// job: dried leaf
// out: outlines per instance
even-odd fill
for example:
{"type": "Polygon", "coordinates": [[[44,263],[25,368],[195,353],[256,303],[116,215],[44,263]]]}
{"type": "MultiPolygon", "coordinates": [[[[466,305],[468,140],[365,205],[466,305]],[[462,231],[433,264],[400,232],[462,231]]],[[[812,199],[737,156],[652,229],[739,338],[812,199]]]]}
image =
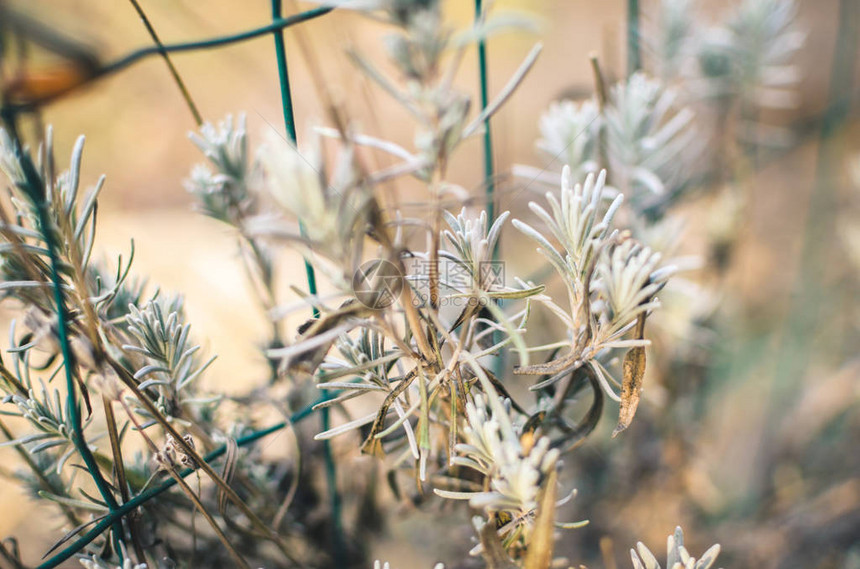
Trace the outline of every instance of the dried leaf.
{"type": "MultiPolygon", "coordinates": [[[[228,438],[225,444],[225,458],[222,473],[222,477],[227,484],[231,483],[235,475],[238,462],[238,456],[239,447],[234,438],[228,438]]],[[[218,510],[222,517],[225,517],[228,498],[223,489],[219,488],[218,495],[218,510]]]]}
{"type": "MultiPolygon", "coordinates": [[[[632,347],[626,354],[623,363],[623,380],[621,396],[621,402],[618,423],[612,434],[615,438],[619,433],[625,430],[631,423],[638,407],[646,364],[645,347],[632,347]]],[[[636,330],[636,337],[642,340],[644,336],[645,314],[641,313],[638,319],[636,330]]]]}
{"type": "Polygon", "coordinates": [[[302,373],[313,375],[340,334],[347,332],[356,324],[355,319],[363,316],[367,309],[357,302],[350,300],[343,303],[336,311],[312,318],[303,323],[298,329],[299,337],[296,343],[288,347],[272,349],[267,352],[268,357],[286,358],[286,370],[290,373],[302,373]]]}
{"type": "Polygon", "coordinates": [[[516,566],[510,558],[504,548],[498,536],[496,528],[496,524],[491,521],[483,524],[480,530],[479,535],[482,548],[482,555],[486,563],[487,569],[516,569],[516,566]]]}
{"type": "Polygon", "coordinates": [[[555,518],[555,513],[557,497],[557,472],[554,467],[549,473],[538,499],[537,515],[531,539],[529,544],[525,562],[525,569],[549,569],[552,560],[554,544],[555,518]]]}
{"type": "Polygon", "coordinates": [[[493,299],[523,299],[540,294],[546,289],[545,285],[538,285],[533,287],[520,290],[506,291],[486,291],[487,296],[493,299]]]}
{"type": "Polygon", "coordinates": [[[382,432],[384,426],[384,422],[390,407],[394,402],[408,387],[416,377],[416,373],[413,371],[408,374],[386,397],[383,403],[380,407],[372,426],[369,434],[362,445],[361,450],[363,453],[372,455],[380,458],[384,457],[381,440],[376,437],[378,433],[382,432]]]}

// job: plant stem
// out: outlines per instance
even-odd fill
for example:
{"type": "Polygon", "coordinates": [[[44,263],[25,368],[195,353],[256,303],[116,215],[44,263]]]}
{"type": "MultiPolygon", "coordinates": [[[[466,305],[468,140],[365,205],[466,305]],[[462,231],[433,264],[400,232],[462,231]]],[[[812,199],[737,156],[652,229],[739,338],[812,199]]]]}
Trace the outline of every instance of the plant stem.
{"type": "MultiPolygon", "coordinates": [[[[64,495],[64,489],[55,487],[33,459],[30,454],[22,444],[17,444],[13,447],[30,469],[39,482],[43,489],[53,494],[64,495]]],[[[81,523],[71,508],[67,505],[59,502],[58,504],[69,522],[75,527],[79,526],[81,523]]],[[[8,441],[14,441],[15,437],[2,421],[0,421],[0,430],[8,441]]]]}
{"type": "MultiPolygon", "coordinates": [[[[238,566],[249,569],[250,567],[243,557],[238,553],[220,527],[205,507],[198,496],[179,474],[176,470],[171,457],[167,456],[163,462],[159,462],[159,466],[165,469],[201,513],[210,525],[213,531],[222,543],[238,566]]],[[[133,412],[125,401],[121,400],[122,407],[144,440],[154,456],[159,456],[159,449],[147,434],[135,417],[133,412]]],[[[194,518],[192,512],[192,528],[194,518]]]]}
{"type": "Polygon", "coordinates": [[[198,127],[203,124],[203,119],[186,86],[175,67],[157,33],[143,10],[137,0],[129,0],[138,14],[165,62],[169,70],[174,81],[177,85],[198,127]]]}
{"type": "MultiPolygon", "coordinates": [[[[117,429],[116,420],[111,401],[108,397],[103,395],[102,399],[105,416],[105,421],[112,453],[114,470],[116,475],[116,482],[123,502],[128,502],[130,498],[129,490],[122,452],[120,437],[117,429]]],[[[139,563],[145,563],[147,558],[137,534],[136,520],[129,516],[126,520],[133,549],[139,563]]]]}
{"type": "Polygon", "coordinates": [[[172,424],[161,414],[156,406],[146,394],[142,392],[132,374],[121,364],[109,356],[106,361],[116,373],[120,380],[132,393],[152,417],[163,429],[167,433],[171,435],[178,446],[199,465],[199,467],[246,517],[249,521],[266,538],[276,545],[286,558],[291,559],[291,555],[286,545],[277,533],[266,525],[259,517],[242,499],[235,491],[182,436],[172,424]]]}
{"type": "MultiPolygon", "coordinates": [[[[14,569],[26,569],[24,565],[20,561],[17,556],[12,553],[13,552],[8,551],[4,544],[0,541],[0,555],[7,560],[14,569]]],[[[16,548],[16,554],[17,552],[17,546],[16,548]]]]}

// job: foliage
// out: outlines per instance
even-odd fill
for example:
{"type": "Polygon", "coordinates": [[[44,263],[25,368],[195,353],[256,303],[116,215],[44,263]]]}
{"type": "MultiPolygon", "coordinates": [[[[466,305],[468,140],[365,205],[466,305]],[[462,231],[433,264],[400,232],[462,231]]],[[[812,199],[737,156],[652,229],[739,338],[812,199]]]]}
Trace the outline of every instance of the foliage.
{"type": "MultiPolygon", "coordinates": [[[[497,215],[493,193],[483,207],[448,174],[451,158],[480,133],[526,78],[542,48],[536,44],[494,99],[480,108],[453,82],[467,51],[512,23],[479,10],[474,26],[460,31],[449,26],[439,2],[424,0],[319,2],[326,7],[348,8],[388,23],[387,68],[355,49],[347,53],[355,68],[406,111],[415,126],[411,145],[361,133],[323,85],[316,85],[330,115],[300,144],[274,136],[255,147],[242,114],[202,126],[189,137],[208,162],[193,167],[185,185],[200,212],[232,230],[255,294],[271,323],[263,353],[272,365],[268,383],[242,395],[208,394],[198,384],[215,360],[194,340],[181,298],[132,277],[133,252],[111,264],[94,262],[98,200],[105,178],[84,193],[80,187],[84,138],[76,143],[68,170],[58,172],[49,128],[36,158],[22,142],[14,115],[0,133],[0,162],[11,196],[0,205],[0,295],[24,317],[11,325],[9,356],[0,365],[3,413],[17,424],[0,429],[31,471],[17,475],[33,496],[52,501],[69,522],[44,567],[53,567],[75,553],[85,567],[220,566],[227,557],[238,567],[316,567],[369,565],[367,541],[397,503],[468,511],[474,536],[457,544],[491,568],[567,566],[556,538],[589,522],[559,522],[574,491],[578,447],[602,425],[606,398],[619,404],[613,438],[632,426],[646,384],[646,349],[662,376],[709,331],[713,291],[690,284],[683,274],[692,264],[675,256],[683,238],[677,230],[678,204],[715,187],[701,163],[719,163],[742,145],[762,142],[739,128],[737,138],[715,136],[703,117],[709,108],[733,109],[738,122],[756,120],[753,110],[787,104],[795,75],[789,61],[804,36],[794,28],[795,4],[786,0],[744,0],[723,23],[700,33],[692,1],[662,1],[658,32],[645,40],[657,62],[654,79],[642,70],[608,87],[596,59],[594,99],[554,101],[540,118],[538,147],[547,168],[519,167],[518,173],[548,186],[544,201],[515,210],[497,215]],[[290,282],[291,299],[275,277],[282,247],[298,251],[308,264],[308,289],[290,282]],[[521,233],[553,270],[529,276],[506,245],[521,233]],[[425,215],[411,218],[389,187],[408,177],[425,191],[425,215]],[[289,427],[296,447],[287,458],[267,456],[254,442],[289,427]],[[314,314],[292,334],[284,333],[284,317],[301,310],[314,314]],[[369,153],[387,154],[389,166],[372,168],[369,153]],[[691,337],[670,338],[673,317],[691,337]],[[286,419],[273,426],[262,419],[274,409],[286,419]],[[316,291],[316,274],[324,277],[329,293],[316,291]],[[361,467],[360,453],[372,455],[373,468],[361,467]],[[544,327],[550,342],[535,342],[544,327]]],[[[688,555],[680,528],[668,539],[667,568],[710,569],[721,549],[714,545],[697,560],[688,555]]],[[[660,569],[655,556],[640,542],[631,553],[634,568],[660,569]]],[[[657,413],[673,414],[674,391],[657,413]]]]}

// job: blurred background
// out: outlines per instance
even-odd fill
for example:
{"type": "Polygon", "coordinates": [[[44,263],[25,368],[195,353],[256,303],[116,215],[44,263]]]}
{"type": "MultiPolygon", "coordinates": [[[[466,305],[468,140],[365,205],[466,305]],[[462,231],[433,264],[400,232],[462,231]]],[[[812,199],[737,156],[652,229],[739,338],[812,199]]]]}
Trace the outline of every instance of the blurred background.
{"type": "MultiPolygon", "coordinates": [[[[688,278],[710,292],[694,326],[663,324],[685,343],[683,352],[657,361],[646,376],[643,403],[631,429],[615,440],[608,438],[616,409],[610,404],[603,426],[565,460],[566,478],[580,493],[566,511],[573,519],[591,519],[587,528],[564,532],[558,549],[575,565],[628,567],[627,550],[639,539],[657,553],[676,525],[683,526],[691,552],[699,553],[712,543],[722,543],[721,567],[860,568],[860,304],[856,303],[860,273],[860,133],[857,80],[860,3],[855,0],[800,0],[795,25],[807,35],[792,61],[799,73],[793,106],[761,113],[776,142],[738,147],[732,179],[745,196],[741,215],[715,183],[680,200],[675,215],[685,221],[681,252],[701,256],[703,268],[688,278]]],[[[87,135],[82,180],[86,186],[107,175],[100,203],[99,250],[111,258],[126,251],[134,238],[136,271],[167,290],[183,291],[196,336],[219,358],[205,378],[209,388],[239,393],[266,373],[257,345],[265,339],[265,322],[251,294],[230,232],[194,211],[182,183],[201,156],[186,135],[196,125],[161,58],[152,57],[46,106],[42,120],[54,127],[56,155],[62,162],[80,133],[87,135]]],[[[540,115],[554,99],[590,97],[594,89],[589,53],[597,53],[608,82],[627,75],[628,2],[619,0],[497,0],[494,10],[525,12],[538,23],[538,32],[506,32],[488,40],[490,93],[499,91],[537,40],[545,49],[524,84],[492,121],[497,171],[508,173],[515,164],[544,165],[535,150],[540,115]]],[[[206,121],[213,121],[245,111],[252,148],[272,129],[284,129],[271,35],[228,47],[173,56],[173,60],[206,121]]],[[[303,25],[322,75],[359,130],[411,147],[415,128],[403,111],[358,73],[342,52],[350,45],[377,62],[383,60],[386,27],[354,13],[339,10],[303,25]]],[[[101,61],[111,61],[152,42],[130,3],[89,0],[5,1],[7,5],[88,46],[101,61]]],[[[471,533],[466,512],[445,508],[446,524],[436,524],[439,507],[395,509],[376,550],[395,567],[429,566],[431,560],[456,560],[471,533]],[[441,535],[427,535],[432,524],[441,535]]],[[[147,0],[141,3],[165,44],[242,32],[270,21],[269,4],[261,0],[147,0]]],[[[25,558],[35,559],[54,540],[42,530],[47,516],[14,486],[0,486],[0,536],[17,535],[25,558]]],[[[287,48],[300,143],[326,115],[293,35],[287,31],[287,48]]],[[[477,137],[454,157],[448,178],[479,195],[482,190],[481,149],[477,137]]],[[[514,180],[499,186],[501,208],[521,212],[535,193],[514,180]]],[[[478,95],[477,62],[471,50],[455,80],[460,89],[478,95]]],[[[531,246],[513,237],[505,246],[504,257],[533,270],[531,246]]],[[[452,23],[468,27],[473,17],[473,2],[448,0],[444,8],[452,23]]],[[[736,2],[699,0],[696,14],[704,21],[718,21],[736,2]]],[[[641,1],[640,29],[644,35],[657,12],[656,2],[641,1]]],[[[305,278],[298,256],[292,270],[282,276],[283,287],[305,278]]],[[[49,66],[54,56],[35,52],[32,64],[49,66]]],[[[3,448],[0,461],[13,463],[13,451],[3,448]]],[[[643,48],[644,68],[649,71],[649,51],[643,48]]],[[[419,190],[406,186],[402,192],[420,197],[419,190]]]]}

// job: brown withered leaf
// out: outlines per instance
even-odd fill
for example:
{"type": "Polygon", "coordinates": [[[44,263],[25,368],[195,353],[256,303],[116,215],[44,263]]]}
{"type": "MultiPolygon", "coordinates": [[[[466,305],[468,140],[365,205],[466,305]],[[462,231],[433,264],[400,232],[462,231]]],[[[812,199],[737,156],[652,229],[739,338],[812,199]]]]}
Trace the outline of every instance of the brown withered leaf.
{"type": "Polygon", "coordinates": [[[549,569],[552,560],[554,547],[555,515],[557,496],[557,470],[553,468],[545,481],[538,498],[538,504],[537,515],[528,548],[524,565],[525,569],[549,569]]]}
{"type": "MultiPolygon", "coordinates": [[[[368,309],[356,301],[347,299],[337,310],[308,320],[299,326],[297,343],[311,339],[330,331],[355,319],[366,315],[368,309]]],[[[313,375],[335,342],[335,337],[330,340],[318,346],[296,354],[286,361],[285,368],[288,373],[300,373],[313,375]]]]}
{"type": "Polygon", "coordinates": [[[382,404],[372,425],[370,432],[361,447],[362,453],[372,455],[383,459],[385,455],[382,445],[382,441],[375,435],[383,431],[385,419],[391,406],[394,402],[409,386],[416,377],[415,370],[408,373],[400,383],[389,392],[382,404]]]}
{"type": "Polygon", "coordinates": [[[483,549],[482,553],[487,569],[517,569],[517,565],[509,557],[502,544],[497,533],[496,524],[491,520],[483,525],[479,533],[479,538],[483,549]]]}
{"type": "MultiPolygon", "coordinates": [[[[229,485],[232,481],[236,473],[236,467],[238,463],[239,453],[239,447],[234,438],[228,438],[225,447],[225,458],[222,473],[222,477],[229,485]]],[[[217,497],[218,503],[218,511],[224,518],[227,506],[228,497],[222,488],[219,488],[217,497]]]]}
{"type": "MultiPolygon", "coordinates": [[[[638,407],[646,365],[646,355],[644,347],[633,347],[626,353],[623,363],[623,380],[618,423],[611,436],[615,437],[630,425],[634,417],[638,407]]],[[[636,339],[644,339],[645,313],[639,315],[636,327],[636,339]]]]}

